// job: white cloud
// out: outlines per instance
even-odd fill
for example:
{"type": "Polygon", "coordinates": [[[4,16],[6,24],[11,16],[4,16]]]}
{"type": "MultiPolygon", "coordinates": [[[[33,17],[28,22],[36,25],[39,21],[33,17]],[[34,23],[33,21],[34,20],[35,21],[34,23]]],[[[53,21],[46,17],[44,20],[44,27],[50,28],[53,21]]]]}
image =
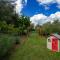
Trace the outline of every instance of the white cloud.
{"type": "Polygon", "coordinates": [[[40,4],[38,5],[43,5],[45,8],[45,10],[49,10],[50,8],[49,9],[49,4],[55,3],[57,1],[55,0],[35,0],[40,4]]]}
{"type": "Polygon", "coordinates": [[[45,5],[44,4],[45,10],[49,10],[50,9],[49,6],[45,5]]]}
{"type": "Polygon", "coordinates": [[[54,3],[56,1],[54,0],[37,0],[37,2],[39,2],[41,4],[47,4],[54,3]]]}
{"type": "Polygon", "coordinates": [[[30,21],[36,25],[37,24],[42,24],[44,19],[45,21],[46,19],[48,17],[42,14],[38,14],[33,16],[30,18],[30,21]]]}
{"type": "Polygon", "coordinates": [[[53,19],[55,18],[59,19],[60,17],[60,12],[56,12],[55,14],[51,14],[49,17],[53,19]]]}
{"type": "Polygon", "coordinates": [[[60,0],[37,0],[37,2],[39,2],[41,4],[45,4],[56,3],[60,4],[60,0]]]}
{"type": "Polygon", "coordinates": [[[60,19],[60,12],[55,12],[57,13],[51,14],[48,18],[50,19],[47,19],[48,21],[53,22],[53,21],[58,19],[59,21],[60,19]]]}
{"type": "Polygon", "coordinates": [[[55,14],[56,18],[60,20],[60,12],[56,12],[55,14]]]}
{"type": "Polygon", "coordinates": [[[25,4],[27,4],[27,0],[25,0],[25,4]]]}
{"type": "MultiPolygon", "coordinates": [[[[43,5],[47,5],[48,6],[50,4],[55,3],[59,4],[57,6],[60,10],[60,0],[35,0],[41,5],[42,4],[43,5]]],[[[47,9],[49,8],[44,7],[47,9]]]]}
{"type": "Polygon", "coordinates": [[[16,11],[19,15],[23,7],[22,2],[22,0],[17,0],[16,3],[16,11]]]}
{"type": "Polygon", "coordinates": [[[59,19],[60,21],[60,12],[55,12],[57,13],[52,14],[49,16],[47,16],[43,14],[39,14],[35,15],[30,18],[30,21],[36,25],[39,24],[41,25],[45,23],[50,21],[51,22],[52,22],[57,19],[59,19]]]}
{"type": "Polygon", "coordinates": [[[27,0],[22,1],[24,0],[18,0],[14,3],[16,3],[16,11],[20,16],[21,12],[21,11],[24,5],[25,4],[26,5],[27,4],[27,0]],[[23,3],[21,2],[24,2],[24,4],[23,3]]]}
{"type": "Polygon", "coordinates": [[[60,0],[56,0],[57,4],[58,2],[57,8],[59,8],[60,10],[60,0]]]}
{"type": "Polygon", "coordinates": [[[60,0],[56,0],[57,3],[60,4],[60,0]]]}

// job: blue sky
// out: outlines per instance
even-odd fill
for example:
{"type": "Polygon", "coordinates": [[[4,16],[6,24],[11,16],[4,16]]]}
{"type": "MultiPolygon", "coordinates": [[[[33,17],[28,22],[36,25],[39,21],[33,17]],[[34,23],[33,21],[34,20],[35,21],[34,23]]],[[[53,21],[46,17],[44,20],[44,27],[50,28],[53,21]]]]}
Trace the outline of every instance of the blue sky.
{"type": "Polygon", "coordinates": [[[59,20],[60,18],[60,0],[17,0],[17,2],[16,9],[17,13],[21,15],[22,14],[26,16],[29,16],[31,21],[33,21],[31,22],[35,24],[35,25],[39,23],[42,24],[49,21],[53,21],[53,20],[58,18],[59,20]]]}
{"type": "Polygon", "coordinates": [[[23,10],[22,8],[22,13],[26,16],[34,16],[32,15],[43,13],[45,15],[49,16],[49,15],[54,13],[58,11],[60,11],[60,9],[56,6],[59,4],[55,3],[51,4],[47,6],[49,8],[47,9],[46,10],[44,5],[40,5],[36,0],[28,0],[26,6],[24,6],[23,10]]]}

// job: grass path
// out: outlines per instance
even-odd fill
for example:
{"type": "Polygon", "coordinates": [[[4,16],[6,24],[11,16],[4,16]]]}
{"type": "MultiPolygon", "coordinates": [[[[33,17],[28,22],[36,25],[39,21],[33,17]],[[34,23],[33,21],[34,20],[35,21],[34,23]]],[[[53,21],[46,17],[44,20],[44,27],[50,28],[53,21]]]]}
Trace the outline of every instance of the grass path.
{"type": "Polygon", "coordinates": [[[32,33],[28,38],[27,37],[25,41],[22,45],[21,43],[21,46],[18,47],[15,52],[14,51],[12,55],[11,55],[9,60],[60,60],[60,52],[58,53],[53,52],[49,51],[46,47],[46,38],[38,36],[36,33],[32,33]]]}

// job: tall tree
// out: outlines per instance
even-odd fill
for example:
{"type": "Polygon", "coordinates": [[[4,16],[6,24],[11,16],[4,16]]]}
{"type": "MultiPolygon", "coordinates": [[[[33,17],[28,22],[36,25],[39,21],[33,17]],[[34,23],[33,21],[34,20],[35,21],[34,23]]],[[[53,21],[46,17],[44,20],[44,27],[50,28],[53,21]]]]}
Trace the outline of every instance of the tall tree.
{"type": "Polygon", "coordinates": [[[12,15],[15,15],[14,9],[14,5],[11,4],[11,2],[7,2],[7,0],[0,0],[0,21],[6,21],[8,24],[13,22],[12,21],[12,20],[14,16],[12,15]]]}

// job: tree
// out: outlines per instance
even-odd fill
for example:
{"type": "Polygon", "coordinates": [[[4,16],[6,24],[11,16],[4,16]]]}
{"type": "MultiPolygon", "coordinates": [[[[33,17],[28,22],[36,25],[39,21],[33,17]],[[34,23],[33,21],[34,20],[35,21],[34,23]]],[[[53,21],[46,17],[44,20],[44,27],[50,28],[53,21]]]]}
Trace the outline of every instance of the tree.
{"type": "Polygon", "coordinates": [[[3,22],[6,22],[6,24],[5,25],[7,25],[7,27],[4,27],[2,28],[2,26],[0,26],[1,29],[1,31],[4,31],[5,28],[5,32],[7,32],[7,29],[9,32],[12,32],[14,29],[18,31],[18,33],[20,32],[20,33],[25,33],[25,32],[27,33],[28,30],[30,29],[28,28],[30,26],[30,18],[26,16],[20,16],[18,14],[16,14],[16,12],[14,10],[15,5],[10,4],[12,3],[10,0],[4,0],[2,1],[2,0],[0,0],[0,22],[2,22],[2,24],[4,26],[4,23],[3,22]],[[11,31],[10,31],[11,30],[11,31]]]}
{"type": "Polygon", "coordinates": [[[24,16],[20,16],[16,23],[15,27],[18,27],[19,28],[21,33],[27,32],[28,28],[30,25],[30,21],[29,17],[24,16]]]}
{"type": "Polygon", "coordinates": [[[0,0],[0,21],[6,21],[9,25],[9,23],[13,23],[12,22],[13,17],[12,19],[13,15],[15,15],[14,9],[14,5],[11,4],[11,2],[6,2],[6,0],[2,0],[4,1],[0,0]]]}

